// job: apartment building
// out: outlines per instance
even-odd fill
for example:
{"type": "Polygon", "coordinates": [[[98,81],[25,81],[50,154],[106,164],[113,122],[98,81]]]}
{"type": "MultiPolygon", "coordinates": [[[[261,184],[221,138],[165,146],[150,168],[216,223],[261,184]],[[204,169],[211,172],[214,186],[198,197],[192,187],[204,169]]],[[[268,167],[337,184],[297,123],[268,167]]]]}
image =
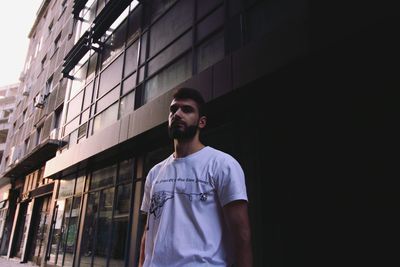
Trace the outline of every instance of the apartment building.
{"type": "MultiPolygon", "coordinates": [[[[311,193],[300,190],[308,180],[300,177],[330,176],[329,167],[321,169],[338,154],[325,154],[319,149],[331,146],[321,141],[326,125],[322,114],[341,101],[314,102],[313,98],[334,84],[344,84],[346,66],[339,65],[339,61],[350,57],[359,37],[375,31],[370,28],[364,31],[367,19],[358,21],[353,28],[329,28],[316,38],[313,33],[320,31],[311,20],[309,1],[216,0],[44,0],[29,35],[30,42],[14,112],[10,119],[11,126],[2,161],[1,180],[10,179],[9,205],[15,212],[6,218],[8,241],[1,244],[1,254],[43,266],[137,266],[140,240],[145,225],[139,211],[146,175],[150,168],[170,154],[172,147],[165,128],[173,89],[183,86],[197,88],[207,100],[208,124],[201,137],[205,144],[226,151],[237,159],[245,171],[253,236],[254,266],[282,266],[303,260],[305,234],[312,223],[303,228],[301,212],[311,193]],[[358,38],[347,38],[355,29],[358,38]]],[[[316,21],[322,22],[337,15],[327,12],[326,16],[316,21]]],[[[355,61],[354,66],[360,71],[365,65],[355,61]]]]}
{"type": "MultiPolygon", "coordinates": [[[[0,163],[6,146],[6,141],[8,133],[10,126],[9,120],[10,116],[14,110],[16,101],[16,97],[19,83],[13,84],[0,86],[0,163]]],[[[8,215],[13,211],[8,209],[9,205],[9,193],[11,188],[11,184],[9,178],[0,179],[0,249],[5,240],[3,242],[3,236],[6,237],[7,233],[3,230],[7,229],[5,226],[8,215]]]]}

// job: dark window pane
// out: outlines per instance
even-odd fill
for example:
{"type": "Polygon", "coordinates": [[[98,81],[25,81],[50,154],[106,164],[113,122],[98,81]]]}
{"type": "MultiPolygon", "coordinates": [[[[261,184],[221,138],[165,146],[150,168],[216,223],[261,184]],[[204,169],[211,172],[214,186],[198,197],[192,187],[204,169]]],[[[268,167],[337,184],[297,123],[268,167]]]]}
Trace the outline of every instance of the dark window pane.
{"type": "Polygon", "coordinates": [[[114,188],[110,188],[101,192],[100,196],[99,209],[99,214],[97,222],[95,223],[98,227],[97,232],[95,246],[93,266],[106,266],[107,260],[107,255],[109,248],[110,244],[110,238],[109,233],[110,235],[111,219],[113,202],[114,192],[114,188]]]}
{"type": "Polygon", "coordinates": [[[125,55],[125,64],[124,77],[125,77],[135,70],[136,70],[137,66],[138,46],[138,41],[136,41],[126,50],[125,55]]]}
{"type": "Polygon", "coordinates": [[[164,47],[179,35],[191,26],[193,21],[193,0],[187,0],[183,1],[180,1],[168,12],[159,20],[153,25],[150,34],[150,56],[154,55],[157,52],[164,47]]]}
{"type": "Polygon", "coordinates": [[[197,1],[197,19],[201,18],[222,2],[222,0],[200,0],[202,1],[197,1]]]}
{"type": "Polygon", "coordinates": [[[118,187],[117,194],[117,201],[115,209],[114,218],[115,219],[117,219],[123,216],[129,216],[130,201],[131,191],[131,187],[132,187],[131,183],[127,183],[129,184],[122,185],[118,187]]]}
{"type": "Polygon", "coordinates": [[[50,238],[51,241],[49,259],[49,263],[56,263],[57,256],[62,234],[62,224],[64,212],[65,200],[60,200],[56,202],[55,207],[55,213],[54,215],[55,221],[52,225],[51,237],[50,238]]]}
{"type": "Polygon", "coordinates": [[[80,265],[81,267],[85,266],[91,266],[91,258],[94,250],[96,219],[98,211],[99,205],[99,192],[97,192],[88,194],[88,200],[84,223],[83,231],[82,235],[81,250],[80,265]]]}
{"type": "Polygon", "coordinates": [[[127,181],[127,180],[131,180],[133,175],[133,160],[125,160],[120,163],[119,171],[118,182],[127,181]]]}
{"type": "Polygon", "coordinates": [[[90,79],[95,73],[97,65],[98,54],[96,53],[92,55],[89,61],[89,65],[88,70],[87,79],[90,79]]]}
{"type": "Polygon", "coordinates": [[[151,16],[152,22],[168,8],[174,3],[177,1],[175,0],[153,0],[152,2],[151,0],[151,5],[149,5],[151,16]]]}
{"type": "Polygon", "coordinates": [[[220,7],[198,24],[197,33],[197,42],[201,41],[202,40],[208,35],[223,25],[224,19],[224,11],[223,7],[220,7]]]}
{"type": "Polygon", "coordinates": [[[128,35],[128,42],[129,42],[137,38],[140,31],[141,17],[143,5],[139,5],[131,12],[129,16],[128,35]]]}
{"type": "Polygon", "coordinates": [[[70,219],[70,211],[72,202],[72,198],[68,198],[70,199],[66,199],[64,212],[63,217],[64,217],[61,228],[62,226],[60,241],[59,249],[58,254],[58,258],[57,263],[61,265],[64,259],[64,253],[66,248],[67,232],[68,226],[70,219]]]}
{"type": "Polygon", "coordinates": [[[149,62],[148,67],[148,76],[150,76],[158,70],[174,59],[180,54],[191,48],[192,42],[192,36],[193,32],[189,31],[174,43],[162,52],[149,62]]]}
{"type": "Polygon", "coordinates": [[[93,189],[113,184],[115,179],[116,173],[116,165],[112,165],[105,168],[100,169],[93,172],[92,175],[91,180],[90,189],[93,189]]]}
{"type": "Polygon", "coordinates": [[[64,264],[63,266],[67,266],[68,267],[73,266],[73,260],[76,241],[78,231],[78,227],[80,210],[81,197],[76,197],[78,198],[74,198],[71,213],[69,220],[69,224],[67,232],[66,241],[64,264]]]}
{"type": "Polygon", "coordinates": [[[207,40],[198,47],[197,52],[197,71],[199,72],[203,70],[221,60],[224,58],[224,38],[223,33],[218,33],[207,40]]]}
{"type": "Polygon", "coordinates": [[[147,45],[148,32],[146,32],[142,35],[141,39],[140,52],[140,64],[144,63],[146,59],[146,55],[147,45]]]}
{"type": "Polygon", "coordinates": [[[186,80],[191,76],[192,72],[192,60],[191,53],[189,53],[170,66],[169,66],[158,74],[156,75],[147,82],[146,82],[143,101],[146,103],[152,99],[171,89],[182,82],[186,80]]]}
{"type": "Polygon", "coordinates": [[[103,95],[112,88],[116,86],[121,80],[122,69],[123,63],[123,57],[121,56],[117,59],[108,67],[101,73],[99,88],[99,92],[98,97],[102,96],[103,95]]]}
{"type": "Polygon", "coordinates": [[[111,35],[107,40],[104,45],[102,53],[102,65],[103,67],[112,61],[118,54],[122,49],[124,45],[125,38],[126,32],[126,26],[127,24],[126,19],[111,35]]]}

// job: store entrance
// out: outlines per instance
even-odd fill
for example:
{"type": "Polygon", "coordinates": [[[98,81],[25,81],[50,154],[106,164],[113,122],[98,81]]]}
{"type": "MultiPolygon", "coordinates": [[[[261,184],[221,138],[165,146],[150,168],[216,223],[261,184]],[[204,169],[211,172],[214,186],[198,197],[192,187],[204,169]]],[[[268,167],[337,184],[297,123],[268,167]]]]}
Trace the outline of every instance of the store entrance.
{"type": "Polygon", "coordinates": [[[20,206],[19,211],[18,218],[15,231],[15,242],[13,243],[12,254],[11,252],[11,257],[16,257],[20,258],[22,257],[23,247],[23,242],[26,230],[26,225],[25,221],[26,221],[27,212],[28,202],[23,202],[19,204],[20,206]]]}
{"type": "Polygon", "coordinates": [[[50,219],[49,215],[50,209],[51,195],[41,197],[35,199],[35,204],[33,212],[32,223],[32,234],[30,237],[30,241],[28,244],[28,261],[34,262],[35,264],[40,265],[43,255],[45,252],[45,245],[47,228],[50,223],[50,219]]]}

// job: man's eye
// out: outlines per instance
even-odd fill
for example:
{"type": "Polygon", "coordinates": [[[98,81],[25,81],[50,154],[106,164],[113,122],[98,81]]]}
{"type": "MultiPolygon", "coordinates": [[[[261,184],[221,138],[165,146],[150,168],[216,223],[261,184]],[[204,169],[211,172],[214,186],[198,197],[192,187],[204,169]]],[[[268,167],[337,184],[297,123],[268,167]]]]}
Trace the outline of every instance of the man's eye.
{"type": "Polygon", "coordinates": [[[185,113],[189,113],[192,112],[193,109],[190,107],[182,107],[182,111],[185,113]]]}

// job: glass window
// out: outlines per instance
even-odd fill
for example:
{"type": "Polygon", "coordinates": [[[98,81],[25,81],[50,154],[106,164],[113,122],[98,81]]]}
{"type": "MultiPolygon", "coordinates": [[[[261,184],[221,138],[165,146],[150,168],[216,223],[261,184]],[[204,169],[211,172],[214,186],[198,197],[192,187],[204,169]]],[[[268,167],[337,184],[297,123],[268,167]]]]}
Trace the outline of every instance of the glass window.
{"type": "Polygon", "coordinates": [[[124,46],[125,37],[126,33],[127,22],[126,21],[113,33],[112,33],[105,43],[102,52],[102,65],[103,67],[112,61],[123,48],[124,46]]]}
{"type": "Polygon", "coordinates": [[[120,86],[117,86],[108,93],[97,102],[96,107],[96,113],[99,113],[109,106],[119,98],[120,92],[120,86]]]}
{"type": "Polygon", "coordinates": [[[192,60],[191,53],[189,53],[183,57],[176,62],[159,73],[152,78],[147,82],[145,86],[143,102],[146,103],[152,99],[171,89],[175,86],[186,80],[191,76],[192,72],[192,60]]]}
{"type": "Polygon", "coordinates": [[[54,214],[55,222],[52,224],[51,241],[50,249],[49,254],[49,262],[55,264],[57,261],[57,257],[63,230],[62,227],[64,211],[65,203],[66,199],[62,200],[59,200],[56,202],[54,214]]]}
{"type": "Polygon", "coordinates": [[[135,72],[129,77],[123,81],[122,94],[123,95],[128,92],[132,90],[135,86],[136,84],[136,79],[137,73],[135,72]]]}
{"type": "Polygon", "coordinates": [[[84,222],[82,237],[81,247],[80,260],[80,267],[87,267],[91,266],[91,261],[94,248],[95,236],[97,216],[99,205],[99,192],[95,192],[88,195],[88,199],[84,222]]]}
{"type": "Polygon", "coordinates": [[[69,176],[71,177],[66,177],[61,180],[60,179],[60,184],[58,196],[58,199],[60,199],[72,196],[74,194],[75,180],[74,176],[69,176]]]}
{"type": "Polygon", "coordinates": [[[67,117],[66,121],[68,122],[73,118],[77,116],[81,111],[82,104],[83,98],[83,91],[81,91],[77,96],[68,103],[68,105],[66,117],[67,117]]]}
{"type": "Polygon", "coordinates": [[[73,203],[72,208],[70,215],[68,219],[69,222],[66,236],[65,249],[64,262],[63,266],[69,267],[73,266],[73,260],[78,229],[79,218],[80,210],[81,198],[80,196],[73,199],[73,203]]]}
{"type": "Polygon", "coordinates": [[[168,63],[170,62],[180,54],[186,52],[192,45],[192,31],[189,31],[183,36],[178,40],[162,52],[150,61],[148,65],[148,76],[150,76],[158,70],[160,69],[168,63]]]}
{"type": "Polygon", "coordinates": [[[168,12],[159,20],[153,25],[150,34],[150,56],[154,55],[157,52],[168,44],[192,25],[193,19],[193,0],[186,0],[184,1],[180,1],[168,12]]]}
{"type": "Polygon", "coordinates": [[[128,42],[129,42],[137,38],[140,31],[141,18],[142,10],[143,5],[139,5],[131,12],[129,16],[128,35],[128,42]]]}
{"type": "Polygon", "coordinates": [[[88,121],[90,113],[90,111],[88,108],[86,111],[82,112],[81,116],[81,120],[80,124],[82,124],[88,121]]]}
{"type": "Polygon", "coordinates": [[[98,97],[102,96],[103,95],[112,88],[116,86],[121,80],[122,71],[123,63],[123,59],[121,55],[119,58],[114,61],[111,65],[104,70],[101,74],[99,86],[99,92],[98,97]]]}
{"type": "Polygon", "coordinates": [[[151,11],[150,9],[152,21],[154,21],[160,15],[165,11],[173,4],[177,1],[175,0],[153,0],[150,5],[151,11]]]}
{"type": "Polygon", "coordinates": [[[222,2],[222,0],[203,0],[201,1],[197,1],[197,17],[198,19],[201,18],[222,2]]]}
{"type": "Polygon", "coordinates": [[[116,165],[113,165],[108,167],[97,170],[92,173],[90,188],[90,189],[94,189],[105,186],[114,184],[116,173],[116,165]]]}
{"type": "Polygon", "coordinates": [[[57,261],[60,265],[63,263],[64,257],[64,252],[66,247],[67,233],[69,222],[70,217],[69,216],[72,202],[72,198],[68,198],[65,202],[65,206],[62,223],[61,228],[61,232],[59,248],[58,253],[57,261]]]}
{"type": "Polygon", "coordinates": [[[134,71],[137,67],[138,46],[138,41],[136,41],[126,50],[125,55],[125,64],[124,77],[125,77],[134,71]]]}
{"type": "Polygon", "coordinates": [[[65,126],[64,131],[64,136],[67,135],[77,128],[79,125],[79,117],[78,117],[74,119],[65,126]]]}
{"type": "Polygon", "coordinates": [[[92,103],[92,99],[93,89],[94,84],[92,81],[85,89],[85,94],[83,102],[83,109],[86,109],[92,103]]]}
{"type": "Polygon", "coordinates": [[[208,35],[223,25],[224,19],[224,11],[223,7],[220,7],[198,24],[197,29],[197,41],[201,41],[202,40],[208,35]]]}
{"type": "Polygon", "coordinates": [[[87,78],[88,79],[92,78],[92,77],[95,73],[97,67],[97,63],[98,55],[99,54],[95,53],[90,57],[88,69],[87,78]]]}
{"type": "Polygon", "coordinates": [[[131,180],[133,177],[133,160],[129,159],[130,160],[125,160],[120,162],[119,169],[118,182],[121,182],[131,180]]]}
{"type": "Polygon", "coordinates": [[[94,256],[93,266],[107,266],[107,256],[109,248],[111,244],[110,239],[110,232],[111,224],[112,210],[114,194],[114,188],[110,188],[101,192],[100,196],[99,207],[99,215],[96,223],[94,224],[98,226],[96,237],[94,256]]]}
{"type": "Polygon", "coordinates": [[[118,118],[120,118],[126,114],[127,114],[133,111],[134,109],[135,91],[134,91],[121,98],[120,105],[119,113],[118,118]]]}
{"type": "Polygon", "coordinates": [[[140,51],[140,64],[144,63],[146,59],[147,44],[148,32],[145,32],[142,36],[141,40],[140,51]]]}
{"type": "Polygon", "coordinates": [[[83,84],[84,85],[86,78],[87,70],[88,66],[88,62],[87,62],[73,75],[74,77],[73,81],[72,79],[72,84],[71,88],[70,95],[69,99],[73,98],[82,88],[83,84]]]}
{"type": "Polygon", "coordinates": [[[76,185],[75,194],[79,194],[83,192],[84,184],[86,176],[84,173],[80,173],[77,179],[76,185]]]}
{"type": "Polygon", "coordinates": [[[93,129],[93,134],[102,128],[103,128],[111,124],[117,120],[118,118],[118,103],[115,103],[104,111],[98,115],[94,118],[93,129]]]}
{"type": "Polygon", "coordinates": [[[197,71],[199,72],[203,70],[221,60],[224,58],[224,37],[222,32],[219,33],[213,36],[200,45],[197,50],[197,71]]]}
{"type": "Polygon", "coordinates": [[[115,211],[113,220],[111,248],[110,259],[110,266],[116,267],[119,266],[124,266],[124,262],[127,244],[128,229],[129,217],[130,204],[131,200],[131,183],[125,185],[119,186],[117,190],[117,202],[115,206],[115,211]]]}

